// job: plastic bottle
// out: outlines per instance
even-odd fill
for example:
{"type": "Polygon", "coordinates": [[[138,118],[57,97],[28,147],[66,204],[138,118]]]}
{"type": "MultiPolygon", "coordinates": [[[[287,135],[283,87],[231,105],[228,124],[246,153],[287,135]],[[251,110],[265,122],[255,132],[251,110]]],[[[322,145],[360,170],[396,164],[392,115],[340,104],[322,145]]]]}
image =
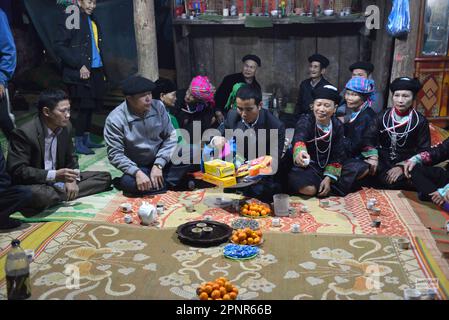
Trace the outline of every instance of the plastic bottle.
{"type": "Polygon", "coordinates": [[[12,247],[6,258],[5,269],[7,288],[7,294],[8,300],[21,300],[29,298],[31,295],[30,272],[28,260],[24,251],[20,246],[20,240],[16,239],[11,242],[12,247]]]}

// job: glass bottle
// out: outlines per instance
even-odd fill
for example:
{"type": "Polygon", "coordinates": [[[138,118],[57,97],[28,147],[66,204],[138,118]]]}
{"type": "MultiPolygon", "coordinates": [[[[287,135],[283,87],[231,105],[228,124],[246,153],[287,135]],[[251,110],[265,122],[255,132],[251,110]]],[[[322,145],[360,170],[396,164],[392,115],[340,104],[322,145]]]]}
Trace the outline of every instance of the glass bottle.
{"type": "Polygon", "coordinates": [[[8,300],[21,300],[29,298],[31,295],[30,272],[28,260],[24,251],[20,246],[20,240],[16,239],[11,242],[12,247],[6,258],[5,269],[7,288],[7,294],[8,300]]]}

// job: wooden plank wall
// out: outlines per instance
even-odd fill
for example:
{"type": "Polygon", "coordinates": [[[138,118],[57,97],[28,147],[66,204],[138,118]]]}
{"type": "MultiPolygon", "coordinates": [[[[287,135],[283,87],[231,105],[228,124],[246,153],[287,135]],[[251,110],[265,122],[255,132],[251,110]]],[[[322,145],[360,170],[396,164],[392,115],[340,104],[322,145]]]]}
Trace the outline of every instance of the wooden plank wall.
{"type": "Polygon", "coordinates": [[[182,38],[181,26],[175,26],[175,39],[177,75],[178,87],[183,88],[188,87],[190,78],[196,75],[207,75],[215,86],[219,86],[225,75],[241,71],[242,65],[241,58],[248,53],[258,54],[262,61],[262,67],[258,69],[256,77],[262,86],[263,91],[272,92],[276,89],[281,91],[283,96],[290,102],[296,102],[300,82],[308,77],[308,56],[318,51],[329,58],[331,63],[326,72],[326,78],[341,89],[350,77],[348,66],[360,58],[360,24],[336,24],[323,26],[318,30],[312,25],[276,25],[272,28],[262,29],[252,29],[241,26],[189,26],[189,36],[182,38]]]}
{"type": "Polygon", "coordinates": [[[242,67],[241,58],[248,53],[258,54],[262,61],[262,66],[257,72],[257,78],[264,92],[272,92],[276,89],[281,91],[283,96],[290,102],[296,102],[300,82],[308,77],[308,56],[316,52],[320,52],[328,57],[331,63],[326,73],[326,78],[341,90],[350,77],[349,65],[358,60],[369,60],[376,66],[373,76],[378,88],[387,98],[393,57],[393,39],[386,33],[385,26],[392,5],[382,0],[362,0],[362,8],[374,4],[379,5],[381,16],[381,30],[367,31],[363,24],[308,24],[276,25],[272,28],[260,29],[246,28],[240,25],[231,26],[221,25],[186,26],[174,25],[174,32],[177,81],[180,88],[187,87],[192,77],[199,74],[208,75],[215,86],[219,86],[224,76],[231,73],[240,72],[242,67]]]}

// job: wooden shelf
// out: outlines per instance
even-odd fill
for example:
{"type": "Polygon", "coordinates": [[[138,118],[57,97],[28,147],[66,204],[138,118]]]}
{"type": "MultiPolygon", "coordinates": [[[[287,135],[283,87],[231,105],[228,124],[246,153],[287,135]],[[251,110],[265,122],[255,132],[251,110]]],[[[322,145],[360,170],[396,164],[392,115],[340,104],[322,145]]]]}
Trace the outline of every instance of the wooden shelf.
{"type": "MultiPolygon", "coordinates": [[[[366,17],[359,17],[355,18],[349,17],[344,18],[335,16],[333,17],[313,17],[310,22],[303,22],[292,19],[288,17],[282,18],[270,18],[273,25],[296,24],[317,24],[340,23],[359,23],[361,24],[366,22],[366,17]]],[[[245,25],[245,17],[237,17],[235,18],[225,18],[216,21],[197,18],[191,19],[173,18],[173,25],[245,25]]]]}

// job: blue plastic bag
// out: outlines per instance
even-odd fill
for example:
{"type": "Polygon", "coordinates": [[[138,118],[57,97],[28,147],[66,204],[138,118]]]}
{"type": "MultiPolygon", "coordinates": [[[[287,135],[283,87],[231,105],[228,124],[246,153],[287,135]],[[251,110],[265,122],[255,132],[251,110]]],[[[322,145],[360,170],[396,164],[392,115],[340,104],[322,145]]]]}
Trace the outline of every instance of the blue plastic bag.
{"type": "Polygon", "coordinates": [[[395,37],[399,37],[404,35],[410,32],[410,17],[409,0],[393,0],[393,5],[392,10],[388,18],[387,31],[391,36],[395,37]]]}

